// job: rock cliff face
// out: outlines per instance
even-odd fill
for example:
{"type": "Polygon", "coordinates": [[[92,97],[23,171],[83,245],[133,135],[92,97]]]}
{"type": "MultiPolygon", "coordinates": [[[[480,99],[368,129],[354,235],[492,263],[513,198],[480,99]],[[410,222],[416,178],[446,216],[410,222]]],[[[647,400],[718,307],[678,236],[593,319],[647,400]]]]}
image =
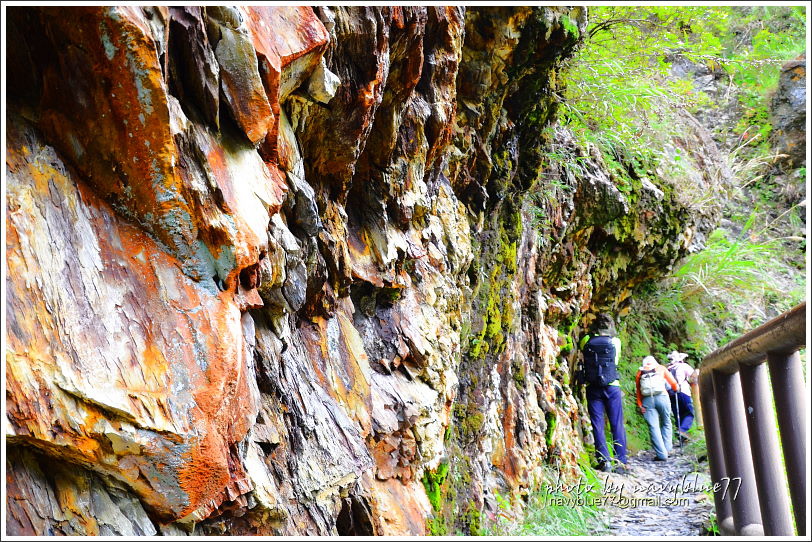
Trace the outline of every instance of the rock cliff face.
{"type": "Polygon", "coordinates": [[[782,66],[778,87],[773,96],[771,104],[771,115],[774,128],[773,139],[773,145],[777,152],[787,155],[782,160],[786,169],[798,168],[804,166],[806,161],[806,113],[805,108],[807,95],[806,90],[806,59],[804,54],[797,59],[789,62],[782,66]]]}
{"type": "MultiPolygon", "coordinates": [[[[698,245],[714,216],[712,210],[691,208],[666,176],[618,159],[614,170],[596,148],[581,149],[563,129],[554,129],[557,63],[572,52],[587,21],[583,8],[304,7],[64,8],[8,8],[7,255],[7,534],[407,534],[477,532],[497,493],[517,495],[542,479],[548,466],[573,474],[583,455],[579,401],[569,385],[573,340],[598,308],[622,312],[635,286],[664,272],[680,256],[698,245]]],[[[696,126],[677,146],[696,164],[689,184],[711,190],[718,177],[708,161],[714,147],[696,126]]]]}

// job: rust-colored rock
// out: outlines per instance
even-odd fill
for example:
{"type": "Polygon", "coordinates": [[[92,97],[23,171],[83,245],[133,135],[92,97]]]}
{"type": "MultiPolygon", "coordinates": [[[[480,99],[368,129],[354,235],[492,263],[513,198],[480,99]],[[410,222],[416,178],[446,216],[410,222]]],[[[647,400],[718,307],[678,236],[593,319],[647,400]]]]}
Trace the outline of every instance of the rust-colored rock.
{"type": "Polygon", "coordinates": [[[40,11],[31,31],[44,38],[41,43],[32,41],[31,48],[42,78],[39,126],[48,138],[101,196],[141,223],[158,239],[180,257],[190,257],[197,232],[174,165],[177,153],[172,136],[166,87],[150,27],[144,14],[133,8],[77,9],[47,8],[40,11]]]}
{"type": "Polygon", "coordinates": [[[244,339],[240,311],[228,292],[209,291],[180,273],[179,262],[138,229],[125,222],[71,173],[50,147],[45,146],[35,130],[17,119],[8,135],[8,235],[7,258],[10,281],[8,288],[9,339],[6,357],[8,401],[7,442],[32,445],[60,459],[75,462],[124,483],[158,517],[171,520],[204,518],[235,484],[247,490],[243,467],[230,459],[230,449],[245,437],[259,408],[255,379],[250,370],[251,349],[244,339]]]}
{"type": "Polygon", "coordinates": [[[774,126],[774,132],[772,136],[777,151],[786,156],[781,159],[789,168],[797,168],[805,165],[806,157],[806,114],[805,107],[807,95],[806,82],[806,56],[803,55],[797,59],[786,63],[782,66],[778,86],[772,98],[771,109],[772,122],[774,126]]]}
{"type": "MultiPolygon", "coordinates": [[[[8,534],[399,535],[476,532],[481,514],[496,507],[494,492],[517,495],[542,481],[545,466],[573,476],[582,451],[580,403],[569,385],[571,353],[563,352],[562,330],[576,330],[596,307],[622,310],[635,286],[661,272],[701,239],[714,217],[695,213],[657,178],[639,182],[632,197],[620,190],[592,150],[578,148],[564,129],[541,133],[555,117],[553,69],[577,42],[571,24],[585,30],[585,10],[560,7],[132,7],[9,7],[9,109],[7,140],[7,491],[8,534]],[[552,146],[583,157],[584,175],[546,186],[543,156],[552,146]],[[550,192],[543,225],[530,228],[526,193],[537,182],[550,192]]],[[[677,145],[687,152],[709,146],[701,133],[691,130],[677,145]]],[[[705,163],[693,172],[697,186],[713,186],[705,163]]]]}
{"type": "Polygon", "coordinates": [[[262,140],[266,135],[273,118],[269,102],[261,79],[251,38],[251,34],[245,23],[243,12],[237,8],[220,6],[207,8],[209,37],[214,44],[214,52],[221,69],[221,89],[232,117],[244,135],[254,144],[262,140]]]}
{"type": "Polygon", "coordinates": [[[263,83],[269,100],[273,115],[268,133],[262,145],[263,155],[270,159],[276,159],[279,133],[280,111],[280,102],[305,82],[319,63],[328,41],[328,35],[324,26],[310,7],[246,7],[247,25],[251,30],[253,42],[261,70],[263,83]]]}

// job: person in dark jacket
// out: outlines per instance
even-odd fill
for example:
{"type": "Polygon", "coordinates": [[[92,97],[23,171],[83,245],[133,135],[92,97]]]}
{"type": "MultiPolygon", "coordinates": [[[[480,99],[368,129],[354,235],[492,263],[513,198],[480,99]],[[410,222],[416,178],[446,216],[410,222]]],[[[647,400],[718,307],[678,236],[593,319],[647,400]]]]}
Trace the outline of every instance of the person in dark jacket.
{"type": "Polygon", "coordinates": [[[583,375],[586,385],[587,407],[592,426],[598,465],[599,470],[625,473],[627,460],[626,437],[622,406],[622,393],[617,373],[617,366],[620,360],[621,342],[616,333],[614,320],[609,314],[599,313],[591,326],[590,333],[581,339],[579,346],[584,356],[583,375]],[[617,464],[613,466],[608,450],[604,432],[604,416],[608,417],[613,439],[613,448],[617,464]]]}

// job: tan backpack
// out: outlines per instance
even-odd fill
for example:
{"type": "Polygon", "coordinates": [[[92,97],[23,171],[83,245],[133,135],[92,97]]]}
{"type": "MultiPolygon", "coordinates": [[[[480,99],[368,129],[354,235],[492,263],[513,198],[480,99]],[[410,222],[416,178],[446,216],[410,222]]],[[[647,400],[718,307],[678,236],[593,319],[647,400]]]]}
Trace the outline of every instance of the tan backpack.
{"type": "Polygon", "coordinates": [[[640,391],[643,396],[651,396],[660,394],[665,391],[665,379],[661,372],[656,369],[641,372],[640,381],[640,391]]]}

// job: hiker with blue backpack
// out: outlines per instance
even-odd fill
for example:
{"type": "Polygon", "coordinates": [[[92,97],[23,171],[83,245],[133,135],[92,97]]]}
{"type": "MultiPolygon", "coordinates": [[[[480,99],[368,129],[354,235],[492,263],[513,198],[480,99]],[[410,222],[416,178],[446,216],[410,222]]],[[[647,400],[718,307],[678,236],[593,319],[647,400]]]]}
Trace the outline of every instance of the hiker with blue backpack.
{"type": "Polygon", "coordinates": [[[586,383],[586,394],[588,411],[591,422],[599,471],[625,473],[627,460],[626,437],[622,406],[622,394],[619,382],[617,368],[620,359],[621,343],[617,335],[613,318],[607,313],[598,313],[591,327],[590,333],[582,338],[579,345],[583,354],[583,370],[580,378],[586,383]],[[604,416],[608,417],[613,439],[613,448],[616,464],[613,466],[608,450],[604,432],[604,416]]]}
{"type": "Polygon", "coordinates": [[[677,351],[673,351],[667,356],[670,362],[668,366],[669,371],[677,382],[678,388],[673,393],[669,393],[671,402],[672,411],[676,421],[680,444],[689,438],[687,434],[694,420],[694,409],[691,394],[690,380],[695,377],[695,369],[688,364],[685,360],[689,355],[677,351]]]}
{"type": "Polygon", "coordinates": [[[659,364],[653,356],[646,356],[636,376],[636,386],[637,404],[649,427],[651,441],[656,455],[655,461],[666,461],[672,449],[671,407],[666,389],[666,384],[676,391],[678,387],[675,379],[665,367],[659,364]]]}

